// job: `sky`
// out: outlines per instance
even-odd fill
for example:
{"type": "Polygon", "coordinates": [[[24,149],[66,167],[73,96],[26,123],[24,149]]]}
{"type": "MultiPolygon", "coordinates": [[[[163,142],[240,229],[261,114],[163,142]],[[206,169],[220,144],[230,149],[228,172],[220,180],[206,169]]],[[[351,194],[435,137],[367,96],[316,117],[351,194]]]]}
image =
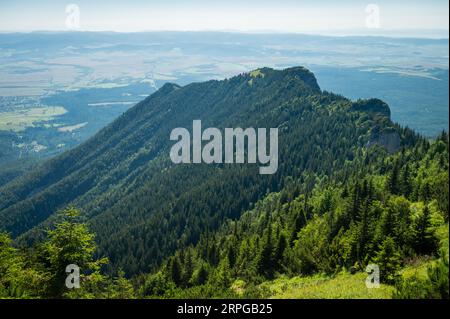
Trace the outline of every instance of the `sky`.
{"type": "Polygon", "coordinates": [[[436,37],[448,38],[449,20],[449,4],[447,0],[342,0],[338,1],[326,0],[238,0],[217,1],[213,0],[130,0],[126,1],[110,0],[76,0],[60,1],[42,0],[38,1],[28,0],[0,0],[0,32],[59,31],[67,30],[132,32],[143,31],[220,31],[308,33],[338,35],[386,35],[436,37]]]}

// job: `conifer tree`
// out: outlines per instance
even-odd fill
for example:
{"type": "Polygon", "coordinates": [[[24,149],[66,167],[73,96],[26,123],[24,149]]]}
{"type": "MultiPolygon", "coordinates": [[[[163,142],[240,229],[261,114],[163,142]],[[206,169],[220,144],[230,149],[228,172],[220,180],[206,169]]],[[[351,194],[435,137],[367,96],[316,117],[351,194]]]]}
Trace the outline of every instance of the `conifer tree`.
{"type": "Polygon", "coordinates": [[[394,165],[393,163],[392,169],[388,177],[387,184],[388,182],[388,190],[393,194],[398,194],[400,190],[399,187],[399,164],[398,160],[395,160],[394,165]]]}
{"type": "Polygon", "coordinates": [[[436,247],[436,240],[432,229],[431,228],[431,220],[430,211],[427,204],[423,209],[421,214],[419,214],[417,218],[413,224],[413,241],[414,247],[417,252],[421,254],[428,254],[433,252],[436,247]]]}
{"type": "Polygon", "coordinates": [[[181,264],[178,256],[176,254],[171,260],[169,264],[169,268],[170,276],[171,280],[178,286],[182,284],[182,275],[181,264]]]}
{"type": "Polygon", "coordinates": [[[374,263],[377,264],[380,270],[380,281],[387,283],[392,283],[395,281],[400,265],[400,255],[395,245],[394,241],[392,237],[387,237],[383,242],[374,260],[374,263]]]}
{"type": "Polygon", "coordinates": [[[47,232],[48,240],[43,243],[42,248],[42,253],[45,259],[48,282],[48,288],[47,295],[51,298],[62,298],[64,294],[69,291],[66,285],[66,279],[68,275],[65,268],[70,265],[76,265],[80,270],[81,276],[80,278],[82,286],[83,279],[87,279],[94,274],[98,274],[101,265],[107,263],[107,259],[94,259],[94,253],[96,250],[96,245],[94,241],[94,235],[88,230],[87,225],[78,221],[79,211],[73,207],[69,207],[60,212],[59,215],[62,221],[57,223],[54,229],[47,232]]]}
{"type": "Polygon", "coordinates": [[[272,234],[271,225],[269,224],[265,238],[262,244],[262,248],[260,254],[258,258],[257,265],[258,272],[262,275],[268,278],[272,278],[274,273],[273,252],[274,251],[272,239],[272,234]]]}

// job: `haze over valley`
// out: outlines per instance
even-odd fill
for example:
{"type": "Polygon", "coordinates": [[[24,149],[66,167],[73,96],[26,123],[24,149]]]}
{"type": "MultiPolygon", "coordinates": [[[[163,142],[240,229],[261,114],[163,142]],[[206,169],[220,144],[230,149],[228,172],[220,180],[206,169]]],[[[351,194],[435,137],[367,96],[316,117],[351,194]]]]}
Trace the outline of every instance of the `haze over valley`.
{"type": "Polygon", "coordinates": [[[352,99],[378,97],[389,103],[392,113],[392,119],[429,137],[433,137],[448,127],[448,50],[448,39],[427,39],[372,37],[332,37],[292,34],[258,34],[211,32],[155,32],[151,33],[75,32],[34,32],[24,33],[0,34],[0,143],[3,147],[0,156],[1,163],[27,158],[44,158],[67,150],[85,140],[126,110],[152,93],[168,81],[181,85],[211,79],[223,79],[264,66],[280,69],[301,64],[314,72],[322,89],[342,94],[352,99]]]}

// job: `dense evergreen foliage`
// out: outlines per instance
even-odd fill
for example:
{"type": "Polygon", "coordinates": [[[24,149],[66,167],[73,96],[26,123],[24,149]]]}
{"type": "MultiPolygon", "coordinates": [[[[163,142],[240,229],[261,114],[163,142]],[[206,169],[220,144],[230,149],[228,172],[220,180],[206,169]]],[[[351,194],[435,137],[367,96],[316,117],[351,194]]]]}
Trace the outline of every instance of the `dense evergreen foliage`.
{"type": "MultiPolygon", "coordinates": [[[[417,294],[408,297],[448,297],[448,137],[445,133],[430,145],[425,140],[392,156],[373,156],[381,150],[367,150],[357,161],[361,165],[343,182],[332,177],[317,181],[316,185],[310,193],[301,193],[302,183],[293,180],[280,192],[270,194],[256,204],[255,208],[247,212],[237,221],[229,220],[217,233],[206,233],[196,245],[182,249],[166,262],[159,272],[146,279],[146,294],[161,294],[160,288],[155,290],[155,285],[161,285],[155,278],[163,278],[179,287],[195,291],[199,286],[231,288],[233,283],[240,280],[251,286],[283,274],[294,276],[321,273],[336,274],[344,269],[363,272],[367,264],[374,263],[380,267],[381,281],[393,284],[400,280],[398,271],[409,260],[425,255],[440,257],[438,264],[429,271],[430,282],[425,280],[417,294]]],[[[398,283],[399,291],[412,290],[415,279],[398,283]]],[[[211,297],[220,295],[220,290],[210,289],[211,297]]],[[[397,292],[397,297],[404,296],[407,292],[397,292]]]]}
{"type": "Polygon", "coordinates": [[[321,91],[312,73],[302,67],[280,71],[264,68],[225,80],[191,84],[183,87],[168,83],[154,94],[128,111],[84,144],[45,163],[32,172],[11,182],[0,190],[0,228],[9,232],[20,249],[13,247],[8,236],[1,236],[0,290],[5,296],[28,297],[261,297],[267,295],[260,283],[280,276],[305,276],[319,273],[333,275],[346,269],[352,272],[363,271],[369,263],[379,264],[382,282],[397,286],[397,297],[418,297],[417,290],[429,297],[445,297],[444,276],[448,268],[448,194],[448,135],[444,133],[432,142],[391,122],[389,107],[379,99],[352,102],[344,97],[321,91]],[[201,119],[204,127],[279,127],[279,168],[275,175],[259,175],[257,165],[241,165],[171,164],[169,157],[169,132],[174,127],[191,127],[193,119],[201,119]],[[62,266],[72,260],[75,253],[86,277],[83,289],[67,292],[60,284],[64,275],[62,266]],[[436,260],[427,278],[403,281],[399,273],[400,268],[423,255],[436,260]],[[42,283],[42,292],[26,288],[31,279],[42,283]],[[73,230],[77,235],[77,253],[67,237],[73,230]],[[61,214],[55,213],[69,204],[80,208],[79,216],[72,207],[61,214]],[[104,259],[95,260],[95,256],[107,256],[110,262],[106,264],[104,259]],[[91,232],[96,233],[96,254],[91,232]]]}
{"type": "Polygon", "coordinates": [[[100,273],[100,266],[108,262],[107,258],[95,259],[94,254],[96,247],[93,234],[88,230],[86,225],[78,221],[79,211],[73,208],[67,208],[59,213],[61,221],[48,230],[46,239],[36,247],[22,251],[12,247],[11,240],[7,234],[0,233],[0,298],[87,298],[91,297],[118,298],[128,298],[133,297],[133,290],[130,283],[124,279],[121,273],[118,278],[106,277],[100,273]],[[72,264],[77,265],[80,269],[80,289],[69,290],[66,285],[66,267],[72,264]]]}

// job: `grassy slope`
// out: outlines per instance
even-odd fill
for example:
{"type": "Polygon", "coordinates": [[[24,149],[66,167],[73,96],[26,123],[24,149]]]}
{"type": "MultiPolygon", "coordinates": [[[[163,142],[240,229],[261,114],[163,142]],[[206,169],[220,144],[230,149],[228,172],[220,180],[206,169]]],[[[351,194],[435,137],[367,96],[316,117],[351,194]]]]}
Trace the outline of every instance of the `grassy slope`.
{"type": "MultiPolygon", "coordinates": [[[[347,272],[343,272],[333,277],[330,277],[318,275],[310,277],[292,277],[294,278],[281,277],[272,281],[268,281],[261,284],[261,288],[269,293],[269,298],[280,299],[390,299],[394,290],[393,286],[383,284],[378,288],[368,289],[365,284],[366,273],[360,272],[353,275],[347,272]]],[[[436,259],[422,257],[417,259],[409,261],[399,273],[404,278],[409,278],[415,276],[419,278],[426,278],[428,268],[434,264],[436,259]]],[[[435,229],[435,233],[442,249],[446,251],[448,257],[448,250],[449,234],[448,225],[444,225],[435,229]]]]}
{"type": "Polygon", "coordinates": [[[285,278],[281,278],[261,284],[270,290],[270,298],[281,299],[385,299],[390,298],[393,291],[393,287],[387,285],[383,285],[379,288],[368,289],[365,284],[366,273],[358,273],[353,275],[348,273],[343,273],[331,278],[323,276],[305,277],[296,277],[289,279],[285,278]]]}

